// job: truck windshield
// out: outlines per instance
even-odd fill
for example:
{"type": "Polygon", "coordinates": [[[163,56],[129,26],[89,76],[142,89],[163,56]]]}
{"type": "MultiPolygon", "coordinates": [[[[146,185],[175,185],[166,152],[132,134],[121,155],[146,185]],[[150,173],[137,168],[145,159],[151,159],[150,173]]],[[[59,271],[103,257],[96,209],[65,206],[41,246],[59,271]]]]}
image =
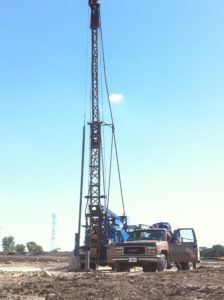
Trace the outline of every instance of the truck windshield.
{"type": "Polygon", "coordinates": [[[165,231],[163,230],[133,230],[135,231],[128,232],[129,236],[128,241],[143,240],[150,240],[165,241],[166,239],[165,231]]]}

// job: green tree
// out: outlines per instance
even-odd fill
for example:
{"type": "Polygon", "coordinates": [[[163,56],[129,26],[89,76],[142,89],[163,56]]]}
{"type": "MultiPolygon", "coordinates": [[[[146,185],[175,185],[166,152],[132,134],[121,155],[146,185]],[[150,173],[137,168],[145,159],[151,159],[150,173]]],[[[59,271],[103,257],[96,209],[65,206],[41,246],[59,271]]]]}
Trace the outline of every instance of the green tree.
{"type": "Polygon", "coordinates": [[[224,246],[223,246],[219,244],[215,245],[213,245],[212,250],[212,256],[215,257],[220,257],[224,256],[224,246]]]}
{"type": "Polygon", "coordinates": [[[38,246],[35,242],[31,241],[29,242],[27,242],[26,246],[27,248],[29,253],[34,254],[39,254],[43,253],[43,249],[39,244],[38,246]]]}
{"type": "Polygon", "coordinates": [[[224,256],[224,246],[217,244],[218,245],[214,245],[210,248],[204,247],[201,248],[201,256],[204,257],[220,257],[224,256]]]}
{"type": "Polygon", "coordinates": [[[211,257],[212,255],[212,249],[207,247],[203,247],[200,249],[200,253],[202,257],[211,257]]]}
{"type": "Polygon", "coordinates": [[[2,240],[2,245],[3,251],[9,252],[13,252],[15,249],[15,241],[13,236],[7,236],[9,237],[4,237],[2,240]]]}
{"type": "Polygon", "coordinates": [[[25,253],[25,249],[27,247],[23,244],[17,244],[15,247],[17,253],[24,254],[25,253]]]}

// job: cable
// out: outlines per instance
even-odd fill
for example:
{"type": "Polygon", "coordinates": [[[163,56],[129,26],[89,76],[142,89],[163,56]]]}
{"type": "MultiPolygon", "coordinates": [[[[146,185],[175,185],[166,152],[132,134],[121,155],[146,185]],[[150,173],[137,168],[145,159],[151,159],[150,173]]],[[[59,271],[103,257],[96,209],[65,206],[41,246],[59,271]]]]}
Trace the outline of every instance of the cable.
{"type": "Polygon", "coordinates": [[[104,47],[103,36],[101,20],[101,16],[99,16],[100,24],[100,29],[101,43],[102,51],[103,65],[104,77],[106,89],[107,96],[109,107],[111,120],[112,126],[112,133],[115,147],[115,151],[117,164],[119,180],[120,189],[122,202],[123,209],[123,213],[125,216],[125,208],[124,204],[123,191],[122,187],[120,170],[118,156],[117,146],[115,134],[115,130],[113,118],[112,109],[110,101],[109,91],[107,79],[106,66],[105,62],[104,47]]]}
{"type": "MultiPolygon", "coordinates": [[[[88,78],[87,80],[88,75],[88,71],[89,53],[88,48],[89,50],[89,30],[87,30],[86,35],[86,60],[85,77],[85,85],[84,102],[84,117],[83,115],[84,123],[85,126],[86,120],[87,103],[87,84],[88,78]]],[[[88,20],[90,15],[89,13],[89,9],[87,14],[88,16],[88,20]]]]}
{"type": "Polygon", "coordinates": [[[110,113],[112,126],[114,126],[114,124],[112,110],[111,104],[109,98],[110,98],[109,95],[109,91],[107,77],[106,68],[105,59],[104,48],[103,35],[101,21],[101,15],[100,17],[100,28],[101,44],[102,51],[103,65],[104,77],[106,89],[107,96],[108,102],[110,113]]]}
{"type": "Polygon", "coordinates": [[[114,140],[112,135],[111,143],[111,147],[110,160],[109,173],[108,188],[108,195],[107,193],[108,197],[107,204],[107,208],[106,208],[108,212],[109,206],[110,194],[110,190],[111,176],[112,166],[113,150],[113,144],[114,140]]]}
{"type": "MultiPolygon", "coordinates": [[[[101,126],[101,156],[102,168],[103,186],[104,195],[106,195],[106,184],[107,186],[106,177],[107,179],[106,170],[106,160],[105,141],[105,133],[104,126],[101,126]]],[[[104,110],[103,91],[103,82],[102,77],[103,79],[102,64],[102,59],[100,55],[99,56],[99,61],[100,69],[99,67],[100,72],[99,77],[100,75],[100,92],[102,101],[101,102],[101,115],[100,119],[103,120],[104,120],[104,110]]],[[[105,198],[104,204],[105,208],[107,206],[106,201],[106,199],[105,198]]]]}

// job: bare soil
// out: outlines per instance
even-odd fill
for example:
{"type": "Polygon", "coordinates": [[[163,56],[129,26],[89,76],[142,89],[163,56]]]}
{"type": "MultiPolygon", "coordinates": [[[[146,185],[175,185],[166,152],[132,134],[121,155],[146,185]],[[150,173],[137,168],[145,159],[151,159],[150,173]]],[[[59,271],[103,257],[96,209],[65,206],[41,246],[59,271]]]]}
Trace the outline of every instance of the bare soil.
{"type": "Polygon", "coordinates": [[[23,300],[41,300],[86,299],[129,299],[140,299],[157,299],[162,300],[166,299],[179,300],[207,299],[212,300],[224,299],[224,262],[204,262],[199,269],[191,271],[177,271],[174,269],[169,271],[152,273],[145,273],[141,271],[133,270],[130,272],[118,273],[104,270],[92,272],[74,273],[68,272],[67,267],[68,258],[64,257],[63,259],[55,258],[50,258],[40,262],[36,259],[16,262],[14,257],[14,263],[9,256],[2,261],[0,257],[0,299],[23,300]]]}

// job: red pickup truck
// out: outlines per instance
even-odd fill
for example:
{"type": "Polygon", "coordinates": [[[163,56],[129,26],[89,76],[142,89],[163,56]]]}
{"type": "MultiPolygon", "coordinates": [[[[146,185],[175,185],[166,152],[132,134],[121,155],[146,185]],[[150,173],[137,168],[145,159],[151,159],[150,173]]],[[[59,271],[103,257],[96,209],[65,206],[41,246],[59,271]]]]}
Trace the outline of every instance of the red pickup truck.
{"type": "Polygon", "coordinates": [[[119,271],[124,271],[135,266],[141,266],[145,272],[152,271],[162,271],[175,265],[180,269],[185,270],[196,268],[196,264],[200,261],[200,256],[195,233],[194,228],[179,228],[173,231],[163,228],[137,228],[129,232],[129,239],[125,242],[112,244],[108,247],[107,254],[107,260],[112,269],[119,271]]]}

